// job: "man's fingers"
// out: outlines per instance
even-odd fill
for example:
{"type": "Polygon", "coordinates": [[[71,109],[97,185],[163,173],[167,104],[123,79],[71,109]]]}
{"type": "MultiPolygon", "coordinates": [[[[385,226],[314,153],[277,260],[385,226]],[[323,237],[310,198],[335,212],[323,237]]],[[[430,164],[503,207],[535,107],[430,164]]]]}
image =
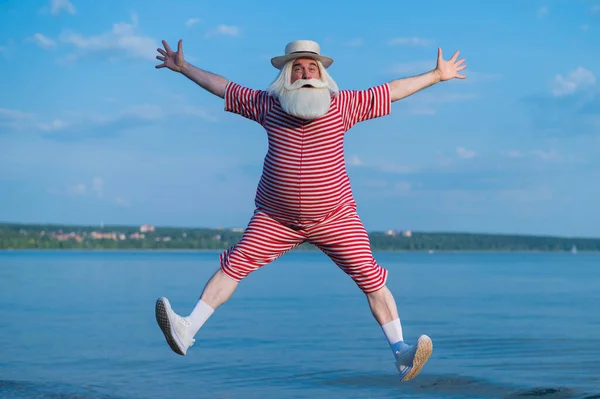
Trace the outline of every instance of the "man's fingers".
{"type": "Polygon", "coordinates": [[[459,55],[459,51],[456,51],[453,55],[451,59],[449,60],[452,62],[454,62],[458,56],[459,55]]]}
{"type": "Polygon", "coordinates": [[[182,41],[181,38],[178,42],[178,53],[182,53],[182,41]]]}
{"type": "Polygon", "coordinates": [[[167,51],[168,52],[172,52],[172,50],[168,44],[165,40],[162,40],[162,43],[165,48],[167,51]]]}
{"type": "Polygon", "coordinates": [[[462,59],[456,62],[455,65],[457,66],[461,64],[465,61],[465,58],[462,58],[462,59]]]}
{"type": "Polygon", "coordinates": [[[468,66],[464,65],[459,67],[458,66],[457,71],[460,71],[466,68],[468,66]]]}
{"type": "Polygon", "coordinates": [[[158,69],[166,67],[166,66],[163,62],[163,64],[156,65],[155,68],[158,69]]]}
{"type": "Polygon", "coordinates": [[[157,51],[164,56],[168,55],[167,54],[163,49],[159,48],[157,48],[157,51]]]}
{"type": "Polygon", "coordinates": [[[441,47],[438,47],[438,61],[442,60],[442,51],[441,47]]]}
{"type": "Polygon", "coordinates": [[[465,79],[466,77],[466,76],[458,74],[455,76],[455,77],[459,79],[465,79]]]}
{"type": "Polygon", "coordinates": [[[157,59],[161,61],[165,61],[165,57],[161,56],[156,56],[156,60],[157,59]]]}

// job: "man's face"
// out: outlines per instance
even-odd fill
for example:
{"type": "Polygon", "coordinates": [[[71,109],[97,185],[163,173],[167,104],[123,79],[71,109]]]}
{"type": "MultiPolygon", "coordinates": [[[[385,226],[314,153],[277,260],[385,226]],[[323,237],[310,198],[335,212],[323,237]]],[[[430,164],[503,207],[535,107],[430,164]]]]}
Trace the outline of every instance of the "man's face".
{"type": "Polygon", "coordinates": [[[277,90],[277,97],[283,110],[289,114],[303,119],[312,120],[324,115],[328,112],[331,102],[331,94],[329,88],[329,83],[322,80],[321,72],[318,64],[315,60],[308,58],[300,58],[293,61],[291,65],[289,82],[285,82],[284,86],[277,90]]]}
{"type": "Polygon", "coordinates": [[[314,60],[307,58],[301,58],[296,60],[292,66],[291,77],[291,84],[300,79],[308,80],[309,79],[321,79],[320,71],[318,65],[314,60]]]}

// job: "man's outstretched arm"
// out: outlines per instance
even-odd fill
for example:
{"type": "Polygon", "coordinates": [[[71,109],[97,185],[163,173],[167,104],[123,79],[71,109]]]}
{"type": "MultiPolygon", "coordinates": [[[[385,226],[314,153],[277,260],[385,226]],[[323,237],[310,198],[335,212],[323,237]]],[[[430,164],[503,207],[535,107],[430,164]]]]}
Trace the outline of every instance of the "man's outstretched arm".
{"type": "Polygon", "coordinates": [[[188,78],[206,90],[224,99],[226,85],[227,87],[228,80],[221,76],[201,69],[186,62],[185,63],[181,71],[182,75],[188,78]]]}
{"type": "Polygon", "coordinates": [[[164,63],[155,66],[157,69],[162,68],[168,68],[183,75],[214,95],[224,98],[226,88],[228,80],[221,76],[201,69],[185,61],[182,48],[182,40],[179,40],[177,52],[172,51],[169,45],[163,40],[162,42],[165,49],[156,49],[161,54],[155,57],[164,63]]]}
{"type": "Polygon", "coordinates": [[[443,60],[441,48],[438,48],[438,54],[437,65],[434,70],[416,76],[398,79],[389,82],[392,102],[402,99],[431,86],[439,82],[449,80],[454,78],[465,79],[464,75],[458,73],[467,67],[461,64],[465,61],[464,58],[458,61],[455,61],[459,54],[457,50],[449,61],[443,60]]]}

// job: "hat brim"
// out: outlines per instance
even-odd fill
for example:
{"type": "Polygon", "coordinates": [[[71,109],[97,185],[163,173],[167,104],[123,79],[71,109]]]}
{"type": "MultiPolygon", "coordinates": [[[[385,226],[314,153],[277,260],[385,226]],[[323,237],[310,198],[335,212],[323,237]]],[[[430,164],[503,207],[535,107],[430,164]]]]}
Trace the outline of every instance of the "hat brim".
{"type": "Polygon", "coordinates": [[[291,54],[275,57],[271,59],[271,62],[274,67],[281,70],[286,63],[291,60],[299,58],[312,58],[318,60],[323,64],[324,68],[328,68],[333,62],[332,58],[326,56],[320,55],[310,52],[297,52],[291,54]]]}

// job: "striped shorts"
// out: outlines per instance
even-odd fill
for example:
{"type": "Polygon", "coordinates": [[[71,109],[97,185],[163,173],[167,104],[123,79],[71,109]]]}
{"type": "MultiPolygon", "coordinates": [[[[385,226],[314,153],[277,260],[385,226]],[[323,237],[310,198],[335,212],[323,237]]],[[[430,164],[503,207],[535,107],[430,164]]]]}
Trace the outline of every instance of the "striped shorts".
{"type": "Polygon", "coordinates": [[[220,266],[224,273],[236,281],[240,281],[252,272],[273,261],[304,242],[311,243],[321,250],[342,270],[352,279],[363,292],[367,294],[378,290],[384,286],[387,278],[387,270],[381,267],[373,257],[367,233],[354,206],[341,206],[318,223],[300,228],[275,219],[265,211],[256,209],[240,241],[220,254],[220,266]]]}

